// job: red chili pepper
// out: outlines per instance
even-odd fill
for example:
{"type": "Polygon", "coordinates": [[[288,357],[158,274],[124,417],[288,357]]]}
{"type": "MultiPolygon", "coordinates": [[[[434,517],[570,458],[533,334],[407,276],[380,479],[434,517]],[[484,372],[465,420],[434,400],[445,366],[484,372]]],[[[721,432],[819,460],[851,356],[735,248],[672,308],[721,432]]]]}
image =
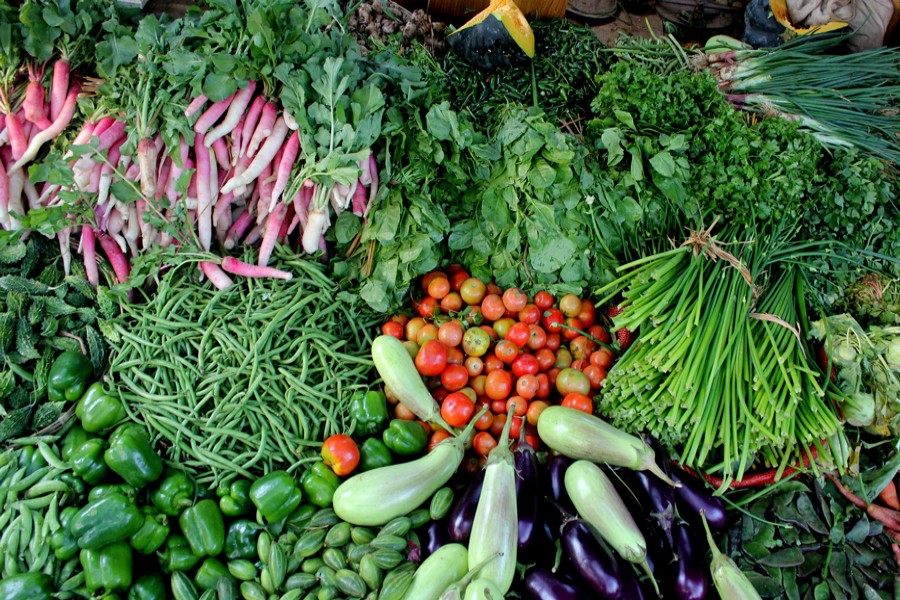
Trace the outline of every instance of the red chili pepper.
{"type": "MultiPolygon", "coordinates": [[[[776,480],[778,473],[778,468],[773,468],[761,472],[746,476],[740,480],[732,480],[728,486],[731,489],[741,489],[763,487],[773,484],[776,480]]],[[[702,476],[709,484],[715,488],[720,488],[725,479],[704,472],[702,476]]],[[[817,457],[817,450],[814,446],[809,453],[803,455],[803,469],[808,468],[810,461],[810,453],[813,458],[817,457]]],[[[788,466],[782,472],[779,480],[790,476],[802,469],[788,466]]],[[[696,477],[701,476],[697,471],[683,465],[678,465],[687,472],[696,477]]]]}

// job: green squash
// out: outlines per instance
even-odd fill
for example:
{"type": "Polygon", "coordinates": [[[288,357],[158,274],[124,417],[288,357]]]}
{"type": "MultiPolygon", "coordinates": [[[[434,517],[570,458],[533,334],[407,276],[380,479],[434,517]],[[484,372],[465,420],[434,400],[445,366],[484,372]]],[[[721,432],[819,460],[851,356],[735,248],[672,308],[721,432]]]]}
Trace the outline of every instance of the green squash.
{"type": "Polygon", "coordinates": [[[490,5],[448,36],[448,41],[452,49],[467,62],[481,69],[492,70],[522,63],[534,56],[535,48],[534,34],[527,20],[513,0],[491,0],[490,5]]]}

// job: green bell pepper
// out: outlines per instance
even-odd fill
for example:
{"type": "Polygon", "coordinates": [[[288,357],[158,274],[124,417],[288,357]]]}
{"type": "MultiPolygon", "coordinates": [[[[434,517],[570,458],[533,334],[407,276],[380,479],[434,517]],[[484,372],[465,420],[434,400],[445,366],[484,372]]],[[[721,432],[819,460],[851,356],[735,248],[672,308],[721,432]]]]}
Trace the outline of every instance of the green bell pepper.
{"type": "Polygon", "coordinates": [[[104,455],[107,445],[106,441],[101,438],[94,438],[86,441],[80,446],[72,451],[69,463],[73,472],[90,485],[97,485],[103,480],[108,471],[108,467],[104,459],[104,455]]]}
{"type": "Polygon", "coordinates": [[[139,553],[147,555],[151,554],[160,548],[165,542],[168,537],[171,528],[168,525],[166,516],[159,514],[153,507],[145,507],[140,508],[144,518],[143,526],[129,538],[129,542],[134,550],[139,553]]]}
{"type": "Polygon", "coordinates": [[[333,495],[341,483],[340,479],[326,463],[320,461],[315,463],[305,471],[301,477],[301,485],[307,501],[319,507],[329,507],[332,503],[333,495]]]}
{"type": "Polygon", "coordinates": [[[86,432],[101,432],[110,428],[127,416],[125,409],[119,398],[106,394],[101,383],[97,382],[88,387],[76,406],[76,414],[86,432]]]}
{"type": "Polygon", "coordinates": [[[358,467],[361,472],[393,464],[394,459],[389,449],[382,440],[376,437],[373,437],[366,440],[359,446],[360,455],[360,459],[358,467]]]}
{"type": "Polygon", "coordinates": [[[18,467],[26,469],[25,475],[26,477],[38,470],[48,466],[46,461],[38,449],[32,445],[28,445],[21,448],[18,457],[18,467]]]}
{"type": "Polygon", "coordinates": [[[7,600],[51,600],[53,592],[52,580],[50,576],[40,572],[32,572],[9,576],[0,580],[0,598],[7,600]]]}
{"type": "Polygon", "coordinates": [[[53,551],[56,558],[61,561],[66,561],[74,557],[78,554],[79,548],[77,541],[71,530],[71,525],[74,517],[79,509],[73,506],[68,506],[60,511],[58,519],[61,527],[51,535],[49,542],[50,546],[53,551]]]}
{"type": "Polygon", "coordinates": [[[428,437],[423,426],[416,421],[397,419],[393,419],[390,423],[389,427],[383,432],[383,441],[388,448],[393,452],[402,456],[410,456],[422,453],[426,448],[428,441],[428,437]]]}
{"type": "Polygon", "coordinates": [[[218,492],[219,498],[219,506],[225,516],[232,517],[238,517],[248,514],[251,510],[253,506],[249,496],[250,488],[252,484],[248,479],[237,479],[227,486],[220,486],[218,492]]]}
{"type": "Polygon", "coordinates": [[[224,548],[225,554],[228,559],[242,559],[253,560],[257,558],[257,540],[261,532],[264,528],[258,524],[246,519],[239,519],[230,524],[227,531],[224,548]]]}
{"type": "Polygon", "coordinates": [[[230,581],[234,581],[234,578],[229,571],[226,565],[217,559],[212,557],[207,557],[201,564],[195,575],[195,581],[202,590],[208,590],[216,588],[220,578],[224,578],[230,581]]]}
{"type": "Polygon", "coordinates": [[[84,354],[74,351],[65,351],[58,356],[51,366],[48,376],[48,397],[50,401],[66,401],[73,402],[79,400],[83,394],[88,384],[94,378],[94,370],[91,362],[84,354]]]}
{"type": "Polygon", "coordinates": [[[61,455],[63,460],[68,462],[70,460],[72,451],[80,446],[85,442],[96,437],[86,432],[82,426],[76,423],[71,427],[62,440],[61,451],[61,455]]]}
{"type": "Polygon", "coordinates": [[[133,572],[133,560],[131,547],[125,541],[120,541],[95,549],[83,549],[79,556],[85,577],[85,585],[89,592],[95,592],[102,589],[107,592],[128,589],[132,582],[133,572]]]}
{"type": "Polygon", "coordinates": [[[205,499],[184,510],[179,518],[179,524],[182,532],[187,539],[191,549],[197,556],[216,556],[223,551],[225,539],[225,529],[223,516],[216,502],[210,499],[205,499]]]}
{"type": "Polygon", "coordinates": [[[202,557],[194,554],[186,537],[183,535],[175,533],[171,533],[166,541],[165,547],[162,551],[157,553],[162,570],[166,573],[189,570],[193,568],[201,561],[202,557]]]}
{"type": "Polygon", "coordinates": [[[170,471],[160,480],[150,496],[152,503],[164,514],[171,516],[178,516],[186,508],[192,504],[195,493],[195,485],[184,471],[170,471]]]}
{"type": "Polygon", "coordinates": [[[88,498],[89,502],[101,499],[111,494],[116,493],[123,495],[129,500],[133,502],[137,494],[137,490],[132,486],[126,483],[121,483],[117,484],[104,484],[96,486],[89,491],[88,498]]]}
{"type": "Polygon", "coordinates": [[[136,581],[132,585],[129,589],[127,600],[167,600],[167,593],[165,580],[161,574],[157,573],[148,573],[143,575],[136,581]]]}
{"type": "Polygon", "coordinates": [[[113,492],[98,500],[90,502],[79,510],[73,517],[71,527],[72,533],[81,549],[96,549],[106,545],[126,539],[142,528],[144,517],[133,503],[121,493],[113,492]]]}
{"type": "Polygon", "coordinates": [[[163,463],[161,458],[151,445],[146,431],[140,426],[132,423],[119,426],[109,437],[109,447],[104,454],[104,458],[108,466],[128,483],[138,489],[142,488],[156,480],[161,476],[163,469],[163,463]]]}
{"type": "Polygon", "coordinates": [[[249,493],[251,501],[265,520],[271,523],[285,518],[302,502],[302,491],[296,485],[292,476],[283,470],[276,470],[269,473],[253,482],[249,493]]]}
{"type": "Polygon", "coordinates": [[[382,392],[371,390],[366,392],[358,391],[352,395],[349,405],[349,414],[355,422],[354,437],[365,437],[375,435],[381,432],[389,419],[386,397],[382,392]]]}
{"type": "Polygon", "coordinates": [[[69,488],[65,493],[66,502],[70,505],[82,505],[87,495],[87,490],[85,482],[81,478],[70,472],[63,472],[58,475],[57,479],[69,488]]]}

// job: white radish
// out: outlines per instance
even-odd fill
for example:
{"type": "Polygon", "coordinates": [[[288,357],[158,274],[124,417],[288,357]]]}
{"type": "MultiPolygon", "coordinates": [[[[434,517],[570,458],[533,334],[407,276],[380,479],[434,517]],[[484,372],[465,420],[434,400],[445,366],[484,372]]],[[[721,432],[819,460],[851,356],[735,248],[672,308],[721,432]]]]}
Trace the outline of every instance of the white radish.
{"type": "Polygon", "coordinates": [[[217,289],[222,290],[226,289],[235,283],[224,270],[220,266],[215,263],[207,261],[200,261],[200,268],[203,273],[217,289]]]}
{"type": "Polygon", "coordinates": [[[70,241],[71,227],[66,227],[57,232],[57,239],[59,244],[60,252],[63,264],[64,273],[67,277],[71,271],[71,254],[70,241]]]}
{"type": "Polygon", "coordinates": [[[246,87],[236,92],[226,114],[221,123],[208,132],[205,140],[205,144],[208,148],[216,141],[231,133],[235,128],[246,111],[251,102],[256,89],[256,82],[251,80],[246,87]]]}
{"type": "Polygon", "coordinates": [[[8,171],[9,187],[8,207],[9,217],[9,229],[14,230],[20,229],[21,223],[18,216],[24,216],[25,212],[22,197],[24,187],[25,177],[24,173],[21,171],[12,172],[8,171]]]}
{"type": "Polygon", "coordinates": [[[263,108],[257,125],[249,141],[246,152],[249,157],[254,157],[261,143],[272,134],[276,122],[277,114],[277,108],[275,104],[271,102],[266,102],[263,108]]]}
{"type": "Polygon", "coordinates": [[[23,190],[25,198],[27,201],[27,206],[23,206],[26,212],[31,209],[35,209],[39,207],[39,196],[36,189],[30,179],[26,177],[24,180],[24,185],[23,190]]]}
{"type": "Polygon", "coordinates": [[[88,225],[83,225],[82,230],[81,245],[86,277],[90,284],[96,288],[99,284],[99,274],[96,257],[96,240],[94,230],[88,225]]]}
{"type": "Polygon", "coordinates": [[[312,254],[319,250],[320,246],[319,242],[323,236],[329,224],[329,216],[327,208],[322,208],[314,207],[308,214],[308,220],[303,232],[302,241],[303,250],[309,254],[312,254]]]}
{"type": "Polygon", "coordinates": [[[288,129],[283,119],[278,117],[270,135],[262,146],[257,154],[244,172],[228,181],[220,192],[225,193],[233,191],[240,185],[248,185],[261,174],[267,165],[270,166],[274,157],[277,153],[287,135],[288,129]]]}
{"type": "Polygon", "coordinates": [[[205,147],[203,134],[198,134],[195,138],[195,159],[197,164],[196,177],[197,219],[198,238],[202,249],[209,250],[211,246],[212,234],[212,211],[213,207],[211,195],[210,178],[211,178],[210,151],[205,147]]]}

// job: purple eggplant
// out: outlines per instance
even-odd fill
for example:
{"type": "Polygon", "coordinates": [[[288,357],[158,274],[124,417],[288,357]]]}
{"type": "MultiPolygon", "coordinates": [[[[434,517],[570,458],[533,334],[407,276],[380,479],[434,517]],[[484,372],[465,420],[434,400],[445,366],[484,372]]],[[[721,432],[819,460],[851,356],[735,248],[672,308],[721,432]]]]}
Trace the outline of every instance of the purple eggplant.
{"type": "Polygon", "coordinates": [[[590,597],[590,592],[581,586],[553,573],[550,569],[539,567],[531,570],[525,575],[524,582],[525,589],[533,600],[583,600],[590,597]]]}
{"type": "Polygon", "coordinates": [[[702,524],[699,512],[703,511],[710,527],[717,530],[723,530],[727,523],[727,516],[724,503],[721,499],[710,494],[704,483],[680,469],[672,467],[669,471],[670,477],[682,486],[674,490],[680,516],[688,520],[695,526],[702,524]]]}
{"type": "Polygon", "coordinates": [[[631,563],[624,562],[619,565],[621,576],[622,591],[621,598],[624,600],[650,600],[657,597],[656,595],[646,590],[635,573],[631,563]]]}
{"type": "Polygon", "coordinates": [[[421,557],[423,560],[429,556],[438,549],[450,542],[449,535],[447,531],[447,518],[431,522],[421,531],[420,538],[421,557]]]}
{"type": "Polygon", "coordinates": [[[671,531],[675,514],[675,495],[672,487],[658,478],[642,471],[634,471],[629,478],[636,483],[642,498],[648,505],[650,515],[658,524],[667,540],[671,543],[672,537],[671,531]]]}
{"type": "Polygon", "coordinates": [[[563,525],[561,533],[561,542],[565,560],[575,567],[581,579],[598,594],[600,598],[614,600],[622,597],[622,586],[616,559],[610,551],[597,538],[585,522],[574,518],[563,525]]]}
{"type": "Polygon", "coordinates": [[[568,468],[574,461],[571,459],[562,455],[554,455],[547,462],[546,495],[550,499],[557,503],[562,508],[569,512],[575,512],[573,508],[566,492],[564,483],[565,473],[568,468]]]}
{"type": "Polygon", "coordinates": [[[475,514],[481,494],[485,476],[485,469],[480,469],[475,475],[464,492],[458,499],[448,516],[448,524],[447,529],[450,539],[454,542],[464,543],[468,541],[474,521],[475,514]]]}
{"type": "Polygon", "coordinates": [[[675,548],[678,560],[675,566],[674,581],[675,594],[679,600],[704,600],[708,596],[709,587],[708,566],[705,561],[705,548],[701,550],[697,548],[697,544],[691,532],[691,526],[685,523],[679,523],[674,526],[673,533],[675,548]]]}
{"type": "Polygon", "coordinates": [[[516,482],[518,525],[518,547],[520,551],[528,551],[540,536],[540,515],[539,511],[540,489],[540,473],[537,458],[533,448],[521,439],[514,453],[515,466],[517,475],[516,482]]]}

